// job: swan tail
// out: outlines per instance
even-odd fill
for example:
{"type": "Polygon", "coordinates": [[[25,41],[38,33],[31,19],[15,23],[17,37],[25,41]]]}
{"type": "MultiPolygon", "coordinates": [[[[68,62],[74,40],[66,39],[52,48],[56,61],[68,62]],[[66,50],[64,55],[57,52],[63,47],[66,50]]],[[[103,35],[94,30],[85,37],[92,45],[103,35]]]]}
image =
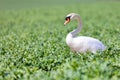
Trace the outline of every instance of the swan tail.
{"type": "Polygon", "coordinates": [[[103,45],[102,46],[102,51],[106,50],[107,47],[103,45]]]}

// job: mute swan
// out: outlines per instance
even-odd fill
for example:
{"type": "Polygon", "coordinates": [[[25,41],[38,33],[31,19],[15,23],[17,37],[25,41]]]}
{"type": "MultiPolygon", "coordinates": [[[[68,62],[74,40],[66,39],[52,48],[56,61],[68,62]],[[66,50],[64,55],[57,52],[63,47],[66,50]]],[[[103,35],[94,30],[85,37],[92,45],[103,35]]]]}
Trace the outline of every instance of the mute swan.
{"type": "Polygon", "coordinates": [[[71,50],[78,53],[78,52],[83,53],[85,53],[87,51],[91,51],[89,52],[95,53],[99,50],[100,51],[104,51],[106,47],[101,43],[103,42],[101,42],[97,39],[91,37],[83,36],[76,36],[80,31],[82,27],[82,23],[79,15],[75,13],[71,13],[66,16],[64,25],[65,25],[71,21],[72,20],[77,20],[78,22],[78,28],[74,30],[67,35],[66,40],[67,45],[71,48],[71,50]]]}

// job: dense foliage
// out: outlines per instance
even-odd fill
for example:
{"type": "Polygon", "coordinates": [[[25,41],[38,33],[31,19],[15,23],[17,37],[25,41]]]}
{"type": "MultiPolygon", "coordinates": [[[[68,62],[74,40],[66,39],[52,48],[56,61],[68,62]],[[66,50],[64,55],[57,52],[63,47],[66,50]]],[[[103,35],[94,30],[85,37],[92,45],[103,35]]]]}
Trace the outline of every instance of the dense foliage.
{"type": "MultiPolygon", "coordinates": [[[[12,7],[8,7],[2,4],[0,9],[0,80],[13,80],[17,79],[24,80],[84,80],[107,80],[111,79],[112,80],[116,80],[120,78],[120,7],[119,9],[120,2],[96,2],[98,1],[92,2],[82,2],[75,0],[75,4],[74,1],[68,3],[63,1],[54,4],[51,2],[51,6],[44,2],[44,5],[37,5],[40,3],[34,4],[31,8],[32,3],[26,3],[31,5],[16,5],[20,3],[19,2],[14,5],[10,2],[8,6],[12,7]],[[99,54],[93,54],[88,52],[85,54],[76,54],[70,50],[66,44],[65,39],[67,34],[71,31],[76,28],[76,22],[72,22],[66,26],[63,25],[64,21],[64,17],[70,12],[74,12],[80,14],[82,19],[83,25],[82,30],[79,35],[91,36],[100,40],[107,46],[107,50],[99,54]]],[[[3,3],[7,5],[5,1],[3,3]]]]}

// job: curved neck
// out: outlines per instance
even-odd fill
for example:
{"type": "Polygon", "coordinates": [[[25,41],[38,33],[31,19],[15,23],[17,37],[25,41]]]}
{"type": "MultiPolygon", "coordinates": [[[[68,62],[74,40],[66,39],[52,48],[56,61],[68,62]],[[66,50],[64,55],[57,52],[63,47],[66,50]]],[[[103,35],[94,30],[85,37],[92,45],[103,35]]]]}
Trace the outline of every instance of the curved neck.
{"type": "Polygon", "coordinates": [[[80,18],[81,17],[77,17],[78,24],[78,28],[74,30],[71,32],[69,33],[71,33],[73,37],[80,32],[80,31],[82,27],[82,22],[80,18]]]}

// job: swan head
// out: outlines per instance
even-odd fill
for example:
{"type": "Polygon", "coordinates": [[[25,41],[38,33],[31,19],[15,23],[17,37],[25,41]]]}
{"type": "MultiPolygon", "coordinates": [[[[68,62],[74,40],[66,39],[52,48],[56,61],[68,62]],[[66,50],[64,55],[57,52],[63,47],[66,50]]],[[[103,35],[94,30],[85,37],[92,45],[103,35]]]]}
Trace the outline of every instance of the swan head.
{"type": "Polygon", "coordinates": [[[72,13],[68,14],[65,18],[65,20],[64,25],[65,25],[71,21],[71,20],[75,20],[79,19],[80,16],[78,14],[74,13],[72,13]]]}

